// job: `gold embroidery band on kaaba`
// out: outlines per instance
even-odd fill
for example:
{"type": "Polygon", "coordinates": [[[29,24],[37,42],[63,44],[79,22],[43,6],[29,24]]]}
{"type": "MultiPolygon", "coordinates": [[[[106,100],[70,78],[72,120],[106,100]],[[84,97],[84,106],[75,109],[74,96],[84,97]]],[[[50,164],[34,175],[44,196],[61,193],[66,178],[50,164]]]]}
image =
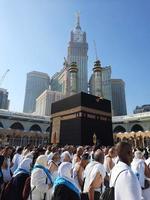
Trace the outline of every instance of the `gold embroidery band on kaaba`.
{"type": "Polygon", "coordinates": [[[68,110],[63,111],[52,114],[51,116],[52,120],[54,118],[60,117],[63,119],[61,120],[66,119],[70,119],[72,118],[80,117],[82,116],[83,118],[85,114],[87,117],[88,118],[93,118],[93,120],[96,116],[97,114],[102,120],[102,117],[110,117],[112,116],[111,113],[106,112],[95,109],[89,108],[83,106],[79,106],[68,110]]]}

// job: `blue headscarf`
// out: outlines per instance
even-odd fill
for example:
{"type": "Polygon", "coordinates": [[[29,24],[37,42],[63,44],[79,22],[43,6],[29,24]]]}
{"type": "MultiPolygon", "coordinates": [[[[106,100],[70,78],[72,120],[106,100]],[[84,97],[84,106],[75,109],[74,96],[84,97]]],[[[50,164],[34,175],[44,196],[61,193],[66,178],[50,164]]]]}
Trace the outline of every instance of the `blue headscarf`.
{"type": "Polygon", "coordinates": [[[69,189],[73,191],[80,197],[80,192],[76,186],[71,182],[65,178],[61,177],[60,177],[56,178],[56,180],[54,182],[54,187],[53,185],[55,191],[55,187],[59,185],[64,185],[69,188],[69,189]]]}
{"type": "Polygon", "coordinates": [[[13,175],[14,176],[15,176],[21,173],[30,174],[30,170],[32,161],[32,159],[28,158],[26,158],[22,160],[20,164],[19,164],[17,169],[15,171],[13,175]]]}
{"type": "Polygon", "coordinates": [[[55,187],[59,185],[64,185],[68,187],[69,189],[73,191],[80,197],[80,192],[77,187],[74,183],[72,177],[72,164],[69,162],[65,162],[61,163],[61,164],[58,169],[58,177],[54,182],[54,189],[55,191],[55,187]]]}
{"type": "Polygon", "coordinates": [[[35,164],[33,168],[33,170],[38,168],[43,169],[43,170],[47,176],[51,184],[53,184],[50,171],[45,167],[39,164],[35,164]]]}

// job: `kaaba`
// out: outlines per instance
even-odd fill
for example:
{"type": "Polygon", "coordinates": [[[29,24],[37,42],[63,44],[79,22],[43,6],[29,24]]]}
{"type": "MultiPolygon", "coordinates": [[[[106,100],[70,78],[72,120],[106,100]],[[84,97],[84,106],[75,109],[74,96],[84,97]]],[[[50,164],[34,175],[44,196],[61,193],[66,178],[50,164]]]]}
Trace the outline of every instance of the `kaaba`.
{"type": "Polygon", "coordinates": [[[77,94],[76,94],[59,101],[52,103],[51,112],[51,130],[50,137],[51,143],[58,143],[62,145],[68,144],[77,145],[92,145],[98,143],[102,145],[109,146],[113,145],[112,123],[111,106],[111,101],[82,92],[77,94]]]}

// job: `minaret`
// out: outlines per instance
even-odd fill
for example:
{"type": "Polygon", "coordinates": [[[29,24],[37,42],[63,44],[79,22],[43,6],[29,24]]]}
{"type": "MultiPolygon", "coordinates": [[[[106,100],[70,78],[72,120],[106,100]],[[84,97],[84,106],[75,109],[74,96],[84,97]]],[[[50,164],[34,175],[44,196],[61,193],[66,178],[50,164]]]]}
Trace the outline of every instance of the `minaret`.
{"type": "Polygon", "coordinates": [[[71,35],[69,44],[68,49],[68,53],[67,60],[70,65],[72,62],[76,62],[76,63],[78,67],[77,84],[77,92],[81,92],[82,91],[87,93],[88,91],[88,75],[87,64],[88,58],[87,53],[88,49],[88,45],[86,41],[86,33],[82,31],[80,24],[80,18],[79,14],[77,14],[75,28],[71,31],[71,35]]]}
{"type": "Polygon", "coordinates": [[[95,92],[94,90],[95,96],[103,97],[102,86],[102,70],[101,63],[98,59],[97,62],[96,60],[93,68],[93,72],[94,78],[93,76],[94,80],[94,88],[95,92]]]}
{"type": "Polygon", "coordinates": [[[70,87],[69,90],[69,94],[70,96],[76,94],[77,92],[77,74],[78,70],[76,62],[72,62],[69,69],[70,75],[70,85],[69,83],[70,87]]]}

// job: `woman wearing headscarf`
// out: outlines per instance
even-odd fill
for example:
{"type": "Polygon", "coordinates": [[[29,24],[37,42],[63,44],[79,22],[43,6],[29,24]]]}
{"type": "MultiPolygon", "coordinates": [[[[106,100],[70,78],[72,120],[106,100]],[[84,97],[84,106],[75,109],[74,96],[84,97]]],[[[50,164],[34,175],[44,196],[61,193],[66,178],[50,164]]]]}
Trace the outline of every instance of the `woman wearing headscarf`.
{"type": "Polygon", "coordinates": [[[131,164],[131,166],[132,170],[137,177],[141,186],[142,190],[143,199],[145,200],[149,200],[150,194],[150,170],[147,165],[143,158],[143,156],[142,152],[138,150],[139,151],[135,151],[134,156],[134,158],[131,164]]]}
{"type": "Polygon", "coordinates": [[[58,152],[57,152],[53,154],[52,158],[48,163],[49,171],[51,172],[52,178],[53,183],[58,176],[58,168],[60,164],[60,156],[58,152]]]}
{"type": "Polygon", "coordinates": [[[61,155],[61,162],[71,162],[71,156],[69,152],[68,151],[64,151],[61,155]]]}
{"type": "Polygon", "coordinates": [[[31,199],[34,200],[49,200],[49,197],[50,189],[52,186],[52,180],[51,175],[48,169],[47,168],[47,156],[45,155],[40,155],[37,159],[35,163],[34,167],[31,174],[31,192],[32,190],[31,199]]]}
{"type": "Polygon", "coordinates": [[[12,148],[8,146],[4,148],[2,152],[2,154],[4,157],[4,161],[2,167],[3,178],[5,185],[10,181],[12,177],[11,176],[11,169],[10,171],[11,165],[11,161],[10,156],[12,152],[12,148]]]}
{"type": "Polygon", "coordinates": [[[53,195],[53,200],[80,200],[80,193],[72,178],[72,164],[69,162],[63,162],[59,167],[58,171],[58,175],[59,177],[55,180],[53,190],[54,188],[53,195]]]}
{"type": "MultiPolygon", "coordinates": [[[[58,169],[60,162],[60,156],[58,152],[56,152],[54,153],[53,154],[51,159],[48,163],[48,168],[51,174],[52,182],[54,182],[58,176],[58,169]]],[[[52,194],[53,188],[51,188],[49,194],[49,198],[47,199],[51,200],[52,198],[52,194]]]]}
{"type": "Polygon", "coordinates": [[[7,184],[3,194],[3,200],[8,200],[12,199],[19,200],[23,200],[22,194],[24,186],[26,180],[30,175],[30,171],[32,160],[33,159],[28,158],[24,158],[26,159],[23,159],[14,173],[13,177],[9,183],[7,184]]]}

